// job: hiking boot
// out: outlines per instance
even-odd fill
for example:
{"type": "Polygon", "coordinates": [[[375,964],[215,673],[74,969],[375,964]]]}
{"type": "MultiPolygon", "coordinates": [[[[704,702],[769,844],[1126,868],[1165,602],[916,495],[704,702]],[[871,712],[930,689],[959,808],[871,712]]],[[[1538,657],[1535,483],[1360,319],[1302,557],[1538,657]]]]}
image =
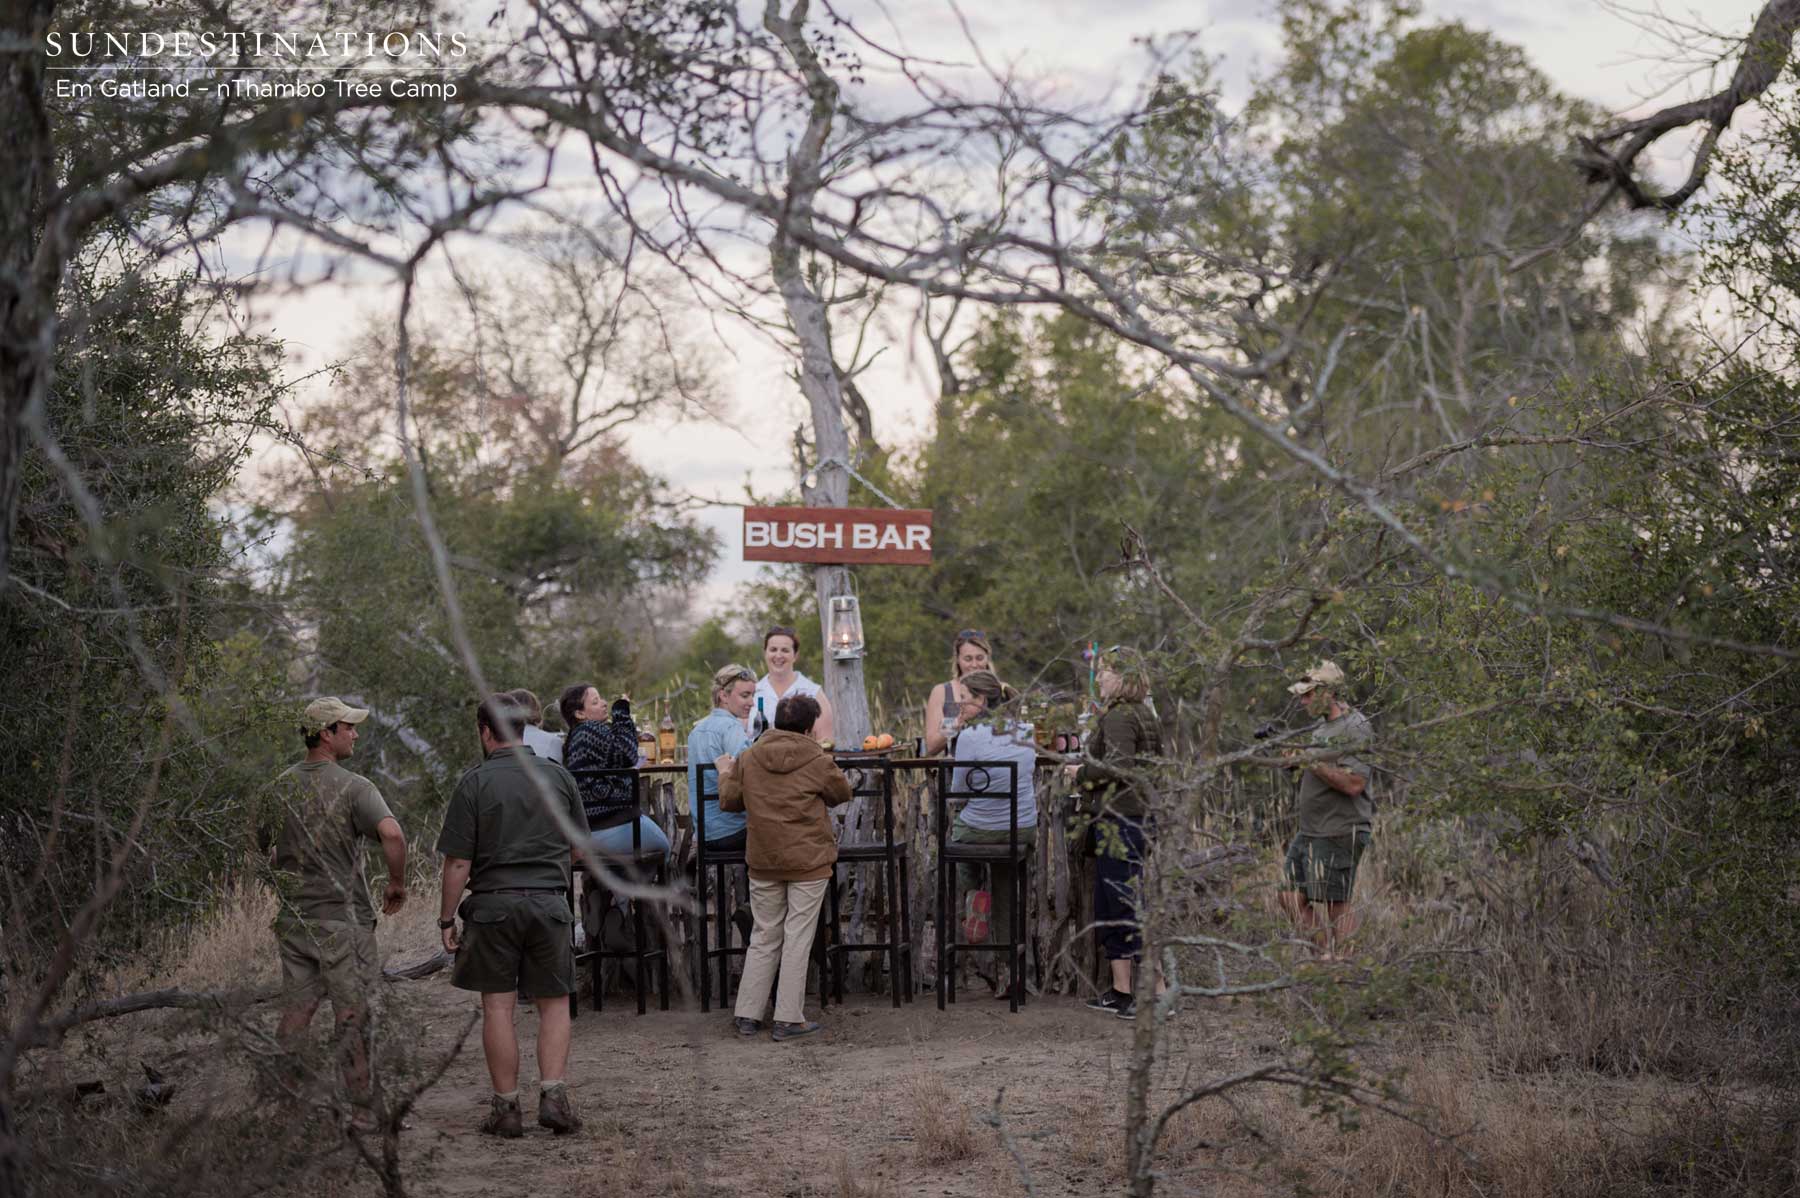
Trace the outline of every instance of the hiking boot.
{"type": "Polygon", "coordinates": [[[577,1132],[583,1124],[576,1112],[567,1085],[541,1089],[537,1121],[539,1125],[551,1129],[557,1136],[577,1132]]]}
{"type": "Polygon", "coordinates": [[[733,1022],[737,1036],[744,1038],[750,1038],[759,1035],[762,1029],[762,1021],[745,1017],[735,1017],[733,1022]]]}
{"type": "Polygon", "coordinates": [[[506,1138],[520,1138],[523,1134],[521,1109],[517,1099],[505,1100],[496,1095],[492,1099],[490,1112],[479,1128],[481,1133],[506,1138]]]}
{"type": "Polygon", "coordinates": [[[1122,1007],[1131,1002],[1131,996],[1109,988],[1085,1004],[1088,1008],[1114,1014],[1118,1014],[1122,1007]]]}
{"type": "Polygon", "coordinates": [[[773,1025],[772,1037],[776,1042],[806,1036],[822,1030],[822,1025],[816,1021],[806,1021],[797,1023],[776,1021],[773,1025]]]}

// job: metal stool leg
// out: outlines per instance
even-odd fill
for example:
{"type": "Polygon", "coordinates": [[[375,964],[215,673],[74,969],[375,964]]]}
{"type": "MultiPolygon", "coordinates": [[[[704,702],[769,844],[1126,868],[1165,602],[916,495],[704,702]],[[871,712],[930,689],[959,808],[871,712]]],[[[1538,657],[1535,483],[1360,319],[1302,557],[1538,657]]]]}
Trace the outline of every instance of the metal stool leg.
{"type": "Polygon", "coordinates": [[[910,917],[910,885],[906,858],[902,856],[899,861],[900,892],[899,897],[900,910],[899,914],[901,931],[903,939],[901,950],[905,976],[905,1000],[909,1003],[914,1002],[916,989],[913,965],[913,941],[910,917]]]}
{"type": "MultiPolygon", "coordinates": [[[[837,885],[836,864],[827,880],[828,888],[820,917],[828,920],[832,934],[824,940],[822,952],[816,954],[820,963],[819,996],[822,1011],[828,1005],[831,993],[835,986],[837,1003],[842,1006],[845,1000],[841,981],[844,955],[841,945],[841,903],[837,885]]],[[[817,925],[815,925],[815,944],[818,943],[817,925]]]]}
{"type": "MultiPolygon", "coordinates": [[[[600,943],[587,946],[592,954],[589,958],[589,979],[594,985],[594,1009],[601,1010],[601,991],[606,988],[603,984],[607,978],[602,968],[608,963],[599,954],[607,944],[600,943]]],[[[599,929],[603,935],[607,929],[607,921],[600,919],[599,929]]]]}
{"type": "MultiPolygon", "coordinates": [[[[624,900],[632,906],[632,965],[637,976],[637,1014],[644,1015],[644,982],[649,979],[644,979],[644,904],[639,899],[632,898],[624,900]]],[[[638,881],[636,862],[632,866],[632,880],[638,881]]]]}
{"type": "MultiPolygon", "coordinates": [[[[593,965],[592,987],[593,991],[593,1007],[596,1012],[603,1011],[604,972],[605,960],[603,953],[605,946],[604,938],[606,920],[603,906],[599,930],[601,934],[600,942],[593,946],[596,952],[592,959],[593,965]]],[[[600,893],[605,893],[601,885],[590,878],[586,882],[600,889],[600,893]]]]}
{"type": "Polygon", "coordinates": [[[704,860],[704,852],[697,849],[696,864],[696,885],[697,891],[692,919],[694,932],[692,942],[701,998],[702,1012],[711,1010],[711,981],[710,962],[707,950],[707,914],[711,900],[707,864],[704,860]]]}
{"type": "Polygon", "coordinates": [[[1021,859],[1016,862],[1011,886],[1014,900],[1008,949],[1010,1004],[1014,1014],[1024,1000],[1024,952],[1025,901],[1028,890],[1029,859],[1021,859]]]}
{"type": "Polygon", "coordinates": [[[948,935],[946,940],[949,950],[947,995],[949,1003],[954,1004],[957,1000],[957,975],[959,964],[959,921],[957,915],[958,883],[956,868],[953,864],[944,870],[947,892],[947,911],[948,935]]]}
{"type": "MultiPolygon", "coordinates": [[[[669,968],[671,928],[668,922],[669,913],[665,905],[664,914],[664,921],[659,927],[659,946],[661,951],[659,961],[660,997],[660,1009],[665,1012],[669,1010],[670,996],[670,975],[669,968]]],[[[656,877],[657,885],[666,890],[669,883],[667,856],[659,867],[656,877]]]]}
{"type": "Polygon", "coordinates": [[[943,860],[940,844],[935,890],[936,952],[937,970],[935,986],[938,1010],[945,1010],[947,991],[946,900],[944,874],[949,867],[943,860]]]}
{"type": "Polygon", "coordinates": [[[896,880],[893,854],[884,854],[881,880],[885,888],[885,934],[888,960],[889,980],[892,1003],[895,1008],[900,1007],[899,931],[897,914],[894,907],[896,880]]]}
{"type": "MultiPolygon", "coordinates": [[[[715,921],[720,1007],[725,1008],[730,1002],[728,959],[728,937],[727,884],[726,867],[722,862],[715,866],[715,921]]],[[[735,891],[729,896],[735,899],[735,891]]]]}

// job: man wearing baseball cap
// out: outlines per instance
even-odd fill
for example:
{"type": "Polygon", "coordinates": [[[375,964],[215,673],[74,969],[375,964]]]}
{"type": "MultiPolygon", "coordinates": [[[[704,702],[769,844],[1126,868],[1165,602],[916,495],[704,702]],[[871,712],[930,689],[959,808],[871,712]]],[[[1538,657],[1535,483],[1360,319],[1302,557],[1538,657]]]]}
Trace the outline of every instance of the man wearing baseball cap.
{"type": "Polygon", "coordinates": [[[374,935],[375,913],[364,868],[363,841],[378,841],[389,871],[381,908],[384,914],[395,914],[406,901],[407,839],[374,784],[339,764],[353,754],[360,724],[370,713],[333,696],[311,701],[299,721],[307,757],[277,777],[258,816],[258,844],[269,856],[279,908],[274,925],[287,993],[278,1028],[278,1040],[290,1052],[299,1046],[323,996],[331,997],[340,1037],[343,1074],[354,1104],[365,1105],[370,1095],[365,1011],[379,971],[374,935]]]}
{"type": "Polygon", "coordinates": [[[1348,752],[1373,741],[1373,731],[1367,718],[1341,700],[1346,675],[1336,663],[1326,659],[1313,666],[1288,688],[1301,702],[1308,715],[1323,721],[1312,731],[1312,750],[1336,750],[1330,755],[1301,766],[1297,832],[1287,851],[1282,904],[1299,928],[1310,935],[1326,958],[1356,930],[1351,902],[1358,865],[1371,840],[1374,808],[1369,789],[1372,769],[1348,752]],[[1323,920],[1313,904],[1324,904],[1323,920]]]}

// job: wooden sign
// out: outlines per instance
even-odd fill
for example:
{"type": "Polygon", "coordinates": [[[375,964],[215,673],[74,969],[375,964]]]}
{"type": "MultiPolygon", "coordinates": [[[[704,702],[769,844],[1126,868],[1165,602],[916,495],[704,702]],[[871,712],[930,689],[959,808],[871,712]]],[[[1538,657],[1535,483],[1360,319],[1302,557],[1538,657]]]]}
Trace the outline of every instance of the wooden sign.
{"type": "Polygon", "coordinates": [[[841,564],[867,563],[929,565],[932,559],[932,512],[928,510],[786,507],[747,507],[743,527],[743,561],[803,562],[841,564]]]}

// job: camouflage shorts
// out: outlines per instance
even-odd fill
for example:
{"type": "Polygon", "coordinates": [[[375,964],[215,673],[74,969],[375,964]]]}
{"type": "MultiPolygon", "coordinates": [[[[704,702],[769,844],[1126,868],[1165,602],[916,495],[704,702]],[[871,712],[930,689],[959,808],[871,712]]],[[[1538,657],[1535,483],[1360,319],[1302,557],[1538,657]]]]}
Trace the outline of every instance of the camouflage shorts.
{"type": "Polygon", "coordinates": [[[1285,861],[1286,889],[1303,892],[1309,902],[1347,903],[1351,900],[1360,861],[1371,842],[1371,834],[1364,829],[1348,836],[1334,837],[1296,835],[1288,848],[1285,861]]]}
{"type": "Polygon", "coordinates": [[[285,986],[293,995],[328,995],[337,1010],[365,1007],[380,975],[374,930],[349,921],[315,920],[278,922],[275,931],[285,986]]]}

